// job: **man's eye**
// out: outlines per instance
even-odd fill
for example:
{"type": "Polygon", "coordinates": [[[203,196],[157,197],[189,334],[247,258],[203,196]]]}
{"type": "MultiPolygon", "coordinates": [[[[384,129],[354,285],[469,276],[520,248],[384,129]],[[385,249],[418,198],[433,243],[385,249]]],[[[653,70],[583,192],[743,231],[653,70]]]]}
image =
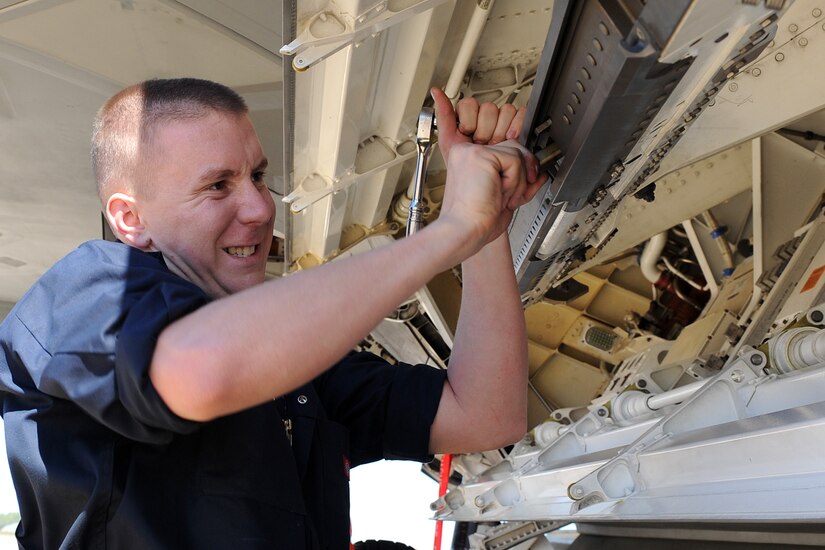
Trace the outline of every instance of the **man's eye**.
{"type": "Polygon", "coordinates": [[[263,183],[266,174],[265,171],[257,171],[252,174],[252,181],[256,183],[263,183]]]}
{"type": "Polygon", "coordinates": [[[221,191],[225,189],[226,185],[225,181],[214,182],[210,187],[210,190],[217,191],[221,191]]]}

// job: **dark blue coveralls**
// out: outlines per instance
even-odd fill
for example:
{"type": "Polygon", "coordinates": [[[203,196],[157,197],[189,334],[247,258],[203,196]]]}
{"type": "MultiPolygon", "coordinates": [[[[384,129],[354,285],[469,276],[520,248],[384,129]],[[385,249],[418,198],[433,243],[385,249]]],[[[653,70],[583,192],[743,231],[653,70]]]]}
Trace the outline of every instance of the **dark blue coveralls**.
{"type": "Polygon", "coordinates": [[[347,548],[349,539],[349,467],[385,458],[429,460],[429,435],[447,373],[426,366],[392,365],[370,354],[351,354],[306,386],[268,403],[202,424],[176,417],[160,399],[147,374],[158,334],[173,321],[210,301],[198,287],[170,273],[159,254],[145,253],[119,243],[92,241],[80,246],[48,271],[25,295],[0,326],[0,393],[10,464],[22,518],[16,534],[23,548],[180,549],[347,548]],[[291,420],[292,441],[287,437],[284,419],[291,420]]]}

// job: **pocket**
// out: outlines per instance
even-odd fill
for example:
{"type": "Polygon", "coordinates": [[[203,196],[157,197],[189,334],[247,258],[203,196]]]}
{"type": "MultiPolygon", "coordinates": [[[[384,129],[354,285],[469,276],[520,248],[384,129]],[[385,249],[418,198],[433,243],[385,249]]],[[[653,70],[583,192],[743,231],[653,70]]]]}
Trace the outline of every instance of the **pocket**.
{"type": "Polygon", "coordinates": [[[284,427],[275,407],[268,404],[215,420],[204,425],[201,431],[199,483],[204,494],[254,500],[298,513],[305,513],[299,480],[291,448],[284,432],[284,427]]]}

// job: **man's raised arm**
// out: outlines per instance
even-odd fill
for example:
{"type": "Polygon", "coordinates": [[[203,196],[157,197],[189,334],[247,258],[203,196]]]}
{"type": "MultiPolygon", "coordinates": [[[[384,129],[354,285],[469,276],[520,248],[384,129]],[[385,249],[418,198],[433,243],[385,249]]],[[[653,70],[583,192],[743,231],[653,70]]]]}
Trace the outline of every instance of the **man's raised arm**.
{"type": "MultiPolygon", "coordinates": [[[[461,309],[448,371],[448,379],[431,432],[430,449],[434,453],[475,451],[497,448],[517,441],[526,431],[527,389],[527,341],[524,316],[515,277],[509,243],[503,228],[496,238],[463,263],[463,284],[461,309]]],[[[452,157],[457,145],[471,142],[496,143],[518,135],[525,112],[506,105],[500,110],[491,104],[478,105],[474,100],[463,100],[457,106],[460,125],[456,120],[451,104],[441,90],[434,90],[439,128],[439,144],[446,159],[452,157]]],[[[508,224],[515,209],[533,196],[546,180],[546,176],[537,178],[535,159],[527,155],[528,184],[524,187],[512,190],[506,197],[506,210],[500,221],[508,224]]],[[[458,167],[450,162],[450,171],[458,167]]],[[[508,146],[509,141],[497,146],[508,146]]]]}
{"type": "Polygon", "coordinates": [[[150,378],[165,403],[179,416],[194,420],[207,420],[251,407],[283,394],[313,379],[340,359],[401,302],[437,274],[470,257],[501,234],[511,218],[513,201],[522,202],[531,177],[525,167],[525,151],[514,145],[489,147],[458,143],[452,150],[441,216],[418,234],[376,250],[277,280],[270,281],[217,300],[169,325],[161,334],[150,366],[150,378]]]}

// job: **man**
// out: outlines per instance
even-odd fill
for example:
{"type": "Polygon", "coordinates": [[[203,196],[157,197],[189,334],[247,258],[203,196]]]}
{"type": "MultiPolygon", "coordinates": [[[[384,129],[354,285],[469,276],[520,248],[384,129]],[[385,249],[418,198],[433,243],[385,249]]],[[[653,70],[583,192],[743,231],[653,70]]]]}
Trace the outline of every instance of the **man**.
{"type": "Polygon", "coordinates": [[[24,548],[345,548],[348,542],[348,467],[386,457],[426,460],[430,454],[495,448],[518,440],[526,426],[526,344],[524,324],[505,232],[514,209],[530,199],[542,183],[535,159],[513,142],[483,147],[469,142],[501,141],[521,124],[513,109],[465,102],[460,105],[461,132],[447,97],[434,89],[443,155],[448,159],[448,180],[440,218],[414,236],[375,251],[275,281],[264,282],[264,267],[271,242],[275,208],[263,180],[266,160],[242,99],[229,89],[206,80],[153,80],[125,89],[104,104],[95,122],[91,156],[105,215],[121,243],[88,242],[69,254],[36,283],[0,327],[0,383],[9,457],[22,517],[16,536],[24,548]],[[389,366],[371,355],[346,355],[386,314],[436,274],[464,261],[464,291],[462,309],[448,373],[421,366],[389,366]]]}

